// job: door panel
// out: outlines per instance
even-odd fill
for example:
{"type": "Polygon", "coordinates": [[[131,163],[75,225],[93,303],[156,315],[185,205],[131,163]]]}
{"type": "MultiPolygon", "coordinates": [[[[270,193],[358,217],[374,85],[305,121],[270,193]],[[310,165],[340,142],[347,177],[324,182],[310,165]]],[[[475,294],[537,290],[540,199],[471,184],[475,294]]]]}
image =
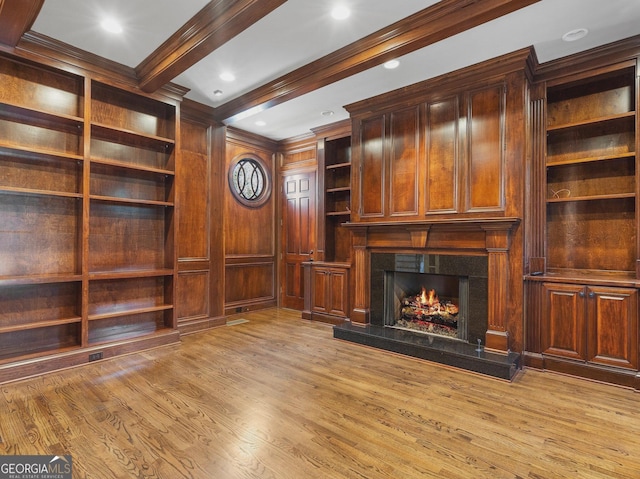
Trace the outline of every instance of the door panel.
{"type": "Polygon", "coordinates": [[[542,337],[542,347],[543,353],[577,359],[585,359],[585,309],[584,286],[545,283],[545,316],[542,337]]]}
{"type": "Polygon", "coordinates": [[[283,182],[282,234],[283,242],[282,248],[281,287],[281,307],[302,310],[304,306],[304,281],[302,269],[302,263],[311,259],[310,254],[314,248],[316,199],[316,179],[315,172],[304,172],[284,176],[283,182]]]}
{"type": "Polygon", "coordinates": [[[589,307],[589,337],[588,342],[589,362],[636,369],[638,356],[637,304],[637,290],[628,288],[601,288],[593,287],[588,289],[589,307]]]}

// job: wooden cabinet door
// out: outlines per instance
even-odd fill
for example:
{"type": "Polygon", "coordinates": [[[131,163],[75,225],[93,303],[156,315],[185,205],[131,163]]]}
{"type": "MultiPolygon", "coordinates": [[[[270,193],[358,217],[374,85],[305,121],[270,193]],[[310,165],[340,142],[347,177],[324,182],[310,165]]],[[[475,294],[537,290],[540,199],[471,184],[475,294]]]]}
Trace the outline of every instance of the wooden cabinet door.
{"type": "Polygon", "coordinates": [[[589,362],[626,368],[637,369],[638,363],[638,309],[637,290],[629,288],[589,287],[587,291],[588,303],[588,358],[589,362]]]}
{"type": "Polygon", "coordinates": [[[312,283],[312,302],[311,307],[314,312],[325,313],[329,311],[330,292],[329,283],[329,271],[327,268],[317,267],[312,267],[311,277],[312,283]]]}
{"type": "Polygon", "coordinates": [[[334,268],[330,272],[329,282],[330,290],[330,302],[329,313],[332,314],[346,317],[348,308],[348,279],[347,270],[334,268]]]}
{"type": "Polygon", "coordinates": [[[542,352],[546,354],[582,360],[586,359],[585,328],[585,288],[580,285],[544,283],[544,291],[545,303],[541,335],[542,339],[542,352]]]}

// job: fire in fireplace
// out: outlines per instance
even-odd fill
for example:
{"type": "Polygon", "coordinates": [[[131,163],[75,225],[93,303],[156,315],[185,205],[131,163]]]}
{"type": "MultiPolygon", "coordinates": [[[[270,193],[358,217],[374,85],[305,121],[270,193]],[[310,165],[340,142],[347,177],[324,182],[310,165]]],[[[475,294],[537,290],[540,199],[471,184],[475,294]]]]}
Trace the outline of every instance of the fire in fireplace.
{"type": "Polygon", "coordinates": [[[420,333],[433,334],[461,340],[467,340],[468,279],[464,276],[424,273],[415,273],[399,271],[385,271],[385,326],[412,330],[420,333]]]}
{"type": "Polygon", "coordinates": [[[427,290],[423,287],[419,294],[406,296],[401,302],[401,308],[400,315],[394,326],[428,333],[432,333],[450,337],[458,337],[458,326],[459,306],[451,300],[447,299],[440,299],[434,289],[427,290]]]}

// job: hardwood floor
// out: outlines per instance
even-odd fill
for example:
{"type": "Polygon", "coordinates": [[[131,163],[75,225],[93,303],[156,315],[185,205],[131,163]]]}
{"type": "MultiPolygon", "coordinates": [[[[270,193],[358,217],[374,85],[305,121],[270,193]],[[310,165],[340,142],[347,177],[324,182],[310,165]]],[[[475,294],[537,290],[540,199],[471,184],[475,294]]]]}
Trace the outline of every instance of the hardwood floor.
{"type": "Polygon", "coordinates": [[[196,478],[200,479],[279,478],[303,479],[316,478],[475,478],[632,478],[640,475],[640,395],[634,391],[533,370],[525,370],[511,383],[484,377],[334,339],[329,325],[301,320],[298,312],[274,309],[240,315],[246,322],[184,337],[181,345],[170,346],[0,386],[0,454],[71,454],[75,478],[196,478]]]}

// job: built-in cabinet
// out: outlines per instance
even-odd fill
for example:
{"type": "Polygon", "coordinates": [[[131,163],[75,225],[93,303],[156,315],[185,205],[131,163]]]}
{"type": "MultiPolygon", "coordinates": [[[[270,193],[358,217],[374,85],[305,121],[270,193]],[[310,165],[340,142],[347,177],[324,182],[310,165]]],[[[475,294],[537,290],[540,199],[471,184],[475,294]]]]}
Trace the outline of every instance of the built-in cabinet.
{"type": "Polygon", "coordinates": [[[348,317],[348,299],[349,291],[348,274],[350,266],[347,264],[341,265],[337,263],[314,263],[311,269],[312,294],[311,296],[312,306],[311,304],[312,314],[335,317],[338,322],[348,317]]]}
{"type": "Polygon", "coordinates": [[[638,251],[637,98],[637,70],[635,58],[612,63],[601,57],[591,68],[580,68],[576,61],[573,70],[566,70],[567,60],[543,70],[542,99],[536,101],[543,107],[533,109],[537,113],[544,147],[540,163],[545,172],[540,177],[540,214],[536,213],[537,203],[532,201],[535,232],[540,235],[531,250],[541,252],[530,260],[530,273],[527,277],[529,296],[528,311],[532,332],[530,364],[597,379],[638,387],[640,383],[634,378],[638,368],[638,288],[640,284],[637,267],[638,251]]]}
{"type": "Polygon", "coordinates": [[[6,57],[0,57],[0,224],[0,344],[0,381],[27,374],[31,369],[41,371],[87,361],[134,349],[136,340],[147,345],[177,341],[174,307],[174,187],[176,144],[177,102],[146,98],[85,77],[6,57]],[[67,352],[66,360],[34,362],[14,368],[16,361],[41,358],[67,352]]]}
{"type": "Polygon", "coordinates": [[[319,196],[316,250],[313,255],[313,261],[305,262],[305,306],[302,317],[333,323],[343,322],[349,315],[349,275],[352,245],[351,232],[343,226],[351,218],[351,181],[352,177],[351,164],[351,139],[349,122],[343,122],[316,130],[318,159],[318,186],[319,196]]]}
{"type": "Polygon", "coordinates": [[[542,354],[584,361],[594,364],[636,369],[638,364],[637,317],[637,289],[557,283],[544,283],[545,308],[542,342],[542,354]]]}

